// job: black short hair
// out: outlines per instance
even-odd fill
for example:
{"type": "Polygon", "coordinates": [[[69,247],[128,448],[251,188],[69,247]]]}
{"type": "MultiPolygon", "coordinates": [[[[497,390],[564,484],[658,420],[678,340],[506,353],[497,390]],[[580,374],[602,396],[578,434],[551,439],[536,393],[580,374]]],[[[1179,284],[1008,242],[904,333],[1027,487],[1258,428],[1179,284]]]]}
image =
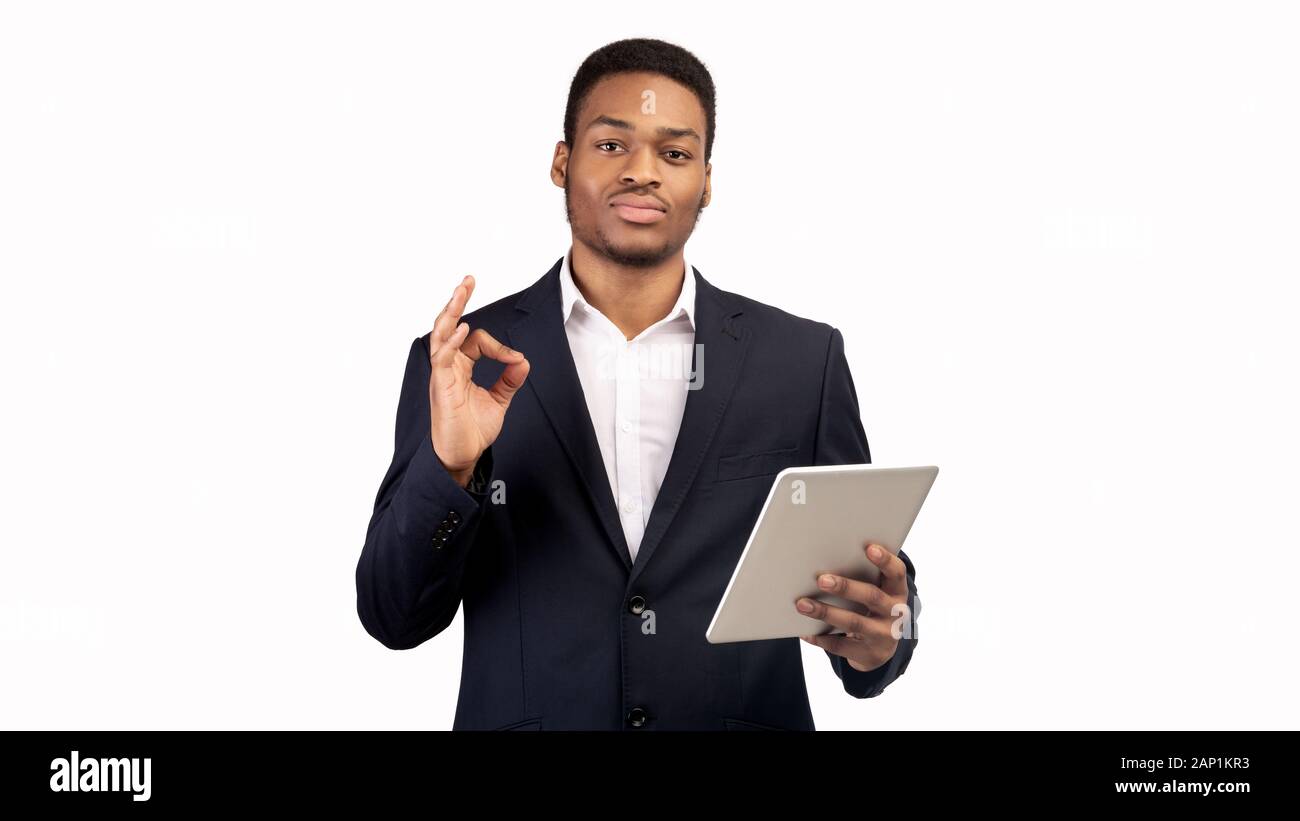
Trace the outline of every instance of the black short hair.
{"type": "Polygon", "coordinates": [[[663,75],[691,89],[700,101],[706,117],[705,164],[710,161],[716,126],[714,82],[705,65],[692,53],[678,46],[658,39],[642,38],[629,38],[610,43],[591,53],[580,66],[571,83],[564,119],[564,141],[573,147],[577,115],[593,87],[603,78],[612,74],[628,72],[645,72],[663,75]]]}

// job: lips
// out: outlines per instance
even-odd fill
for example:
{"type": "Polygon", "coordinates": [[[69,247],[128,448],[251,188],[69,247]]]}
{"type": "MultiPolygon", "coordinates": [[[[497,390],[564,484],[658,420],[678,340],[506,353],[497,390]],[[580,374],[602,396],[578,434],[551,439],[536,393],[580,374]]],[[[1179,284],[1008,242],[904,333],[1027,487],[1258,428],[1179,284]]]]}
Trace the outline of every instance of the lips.
{"type": "Polygon", "coordinates": [[[646,208],[615,204],[614,208],[617,214],[626,221],[641,224],[653,223],[662,219],[666,216],[664,211],[652,208],[646,208]]]}
{"type": "Polygon", "coordinates": [[[666,217],[666,207],[659,201],[651,197],[627,195],[621,195],[611,200],[611,206],[621,218],[632,223],[643,224],[656,222],[666,217]]]}

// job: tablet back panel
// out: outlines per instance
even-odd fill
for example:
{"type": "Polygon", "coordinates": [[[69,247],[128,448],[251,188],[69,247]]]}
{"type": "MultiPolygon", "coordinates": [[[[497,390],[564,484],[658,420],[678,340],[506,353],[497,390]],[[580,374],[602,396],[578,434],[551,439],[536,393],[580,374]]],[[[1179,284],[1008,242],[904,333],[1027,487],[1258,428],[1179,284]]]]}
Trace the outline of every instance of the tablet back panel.
{"type": "Polygon", "coordinates": [[[876,583],[880,573],[865,554],[866,543],[877,543],[897,555],[938,473],[937,466],[886,468],[862,465],[787,468],[778,474],[705,637],[710,643],[718,643],[844,632],[798,612],[793,605],[801,595],[864,613],[866,607],[820,591],[815,578],[823,571],[876,583]]]}

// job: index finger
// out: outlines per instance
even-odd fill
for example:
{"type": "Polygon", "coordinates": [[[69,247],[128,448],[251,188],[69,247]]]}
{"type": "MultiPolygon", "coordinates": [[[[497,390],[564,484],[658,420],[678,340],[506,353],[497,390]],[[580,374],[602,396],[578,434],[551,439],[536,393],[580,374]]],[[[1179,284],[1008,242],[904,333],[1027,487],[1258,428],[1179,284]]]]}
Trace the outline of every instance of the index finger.
{"type": "Polygon", "coordinates": [[[479,328],[470,333],[460,351],[472,360],[477,361],[484,355],[496,360],[508,363],[512,363],[523,356],[521,352],[511,348],[498,341],[485,328],[479,328]]]}

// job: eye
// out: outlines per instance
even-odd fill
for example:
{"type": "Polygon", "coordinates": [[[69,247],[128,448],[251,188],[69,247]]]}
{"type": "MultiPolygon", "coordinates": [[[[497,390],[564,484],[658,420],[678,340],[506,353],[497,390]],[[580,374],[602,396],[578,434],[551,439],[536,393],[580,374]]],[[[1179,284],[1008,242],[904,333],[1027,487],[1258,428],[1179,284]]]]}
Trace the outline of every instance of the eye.
{"type": "Polygon", "coordinates": [[[665,153],[681,155],[680,159],[684,160],[688,160],[689,156],[685,154],[685,152],[676,149],[672,149],[665,153]]]}
{"type": "MultiPolygon", "coordinates": [[[[603,146],[609,145],[618,146],[618,143],[611,141],[606,141],[601,143],[596,146],[599,150],[603,146]]],[[[611,153],[609,152],[602,152],[605,153],[611,153]]]]}

